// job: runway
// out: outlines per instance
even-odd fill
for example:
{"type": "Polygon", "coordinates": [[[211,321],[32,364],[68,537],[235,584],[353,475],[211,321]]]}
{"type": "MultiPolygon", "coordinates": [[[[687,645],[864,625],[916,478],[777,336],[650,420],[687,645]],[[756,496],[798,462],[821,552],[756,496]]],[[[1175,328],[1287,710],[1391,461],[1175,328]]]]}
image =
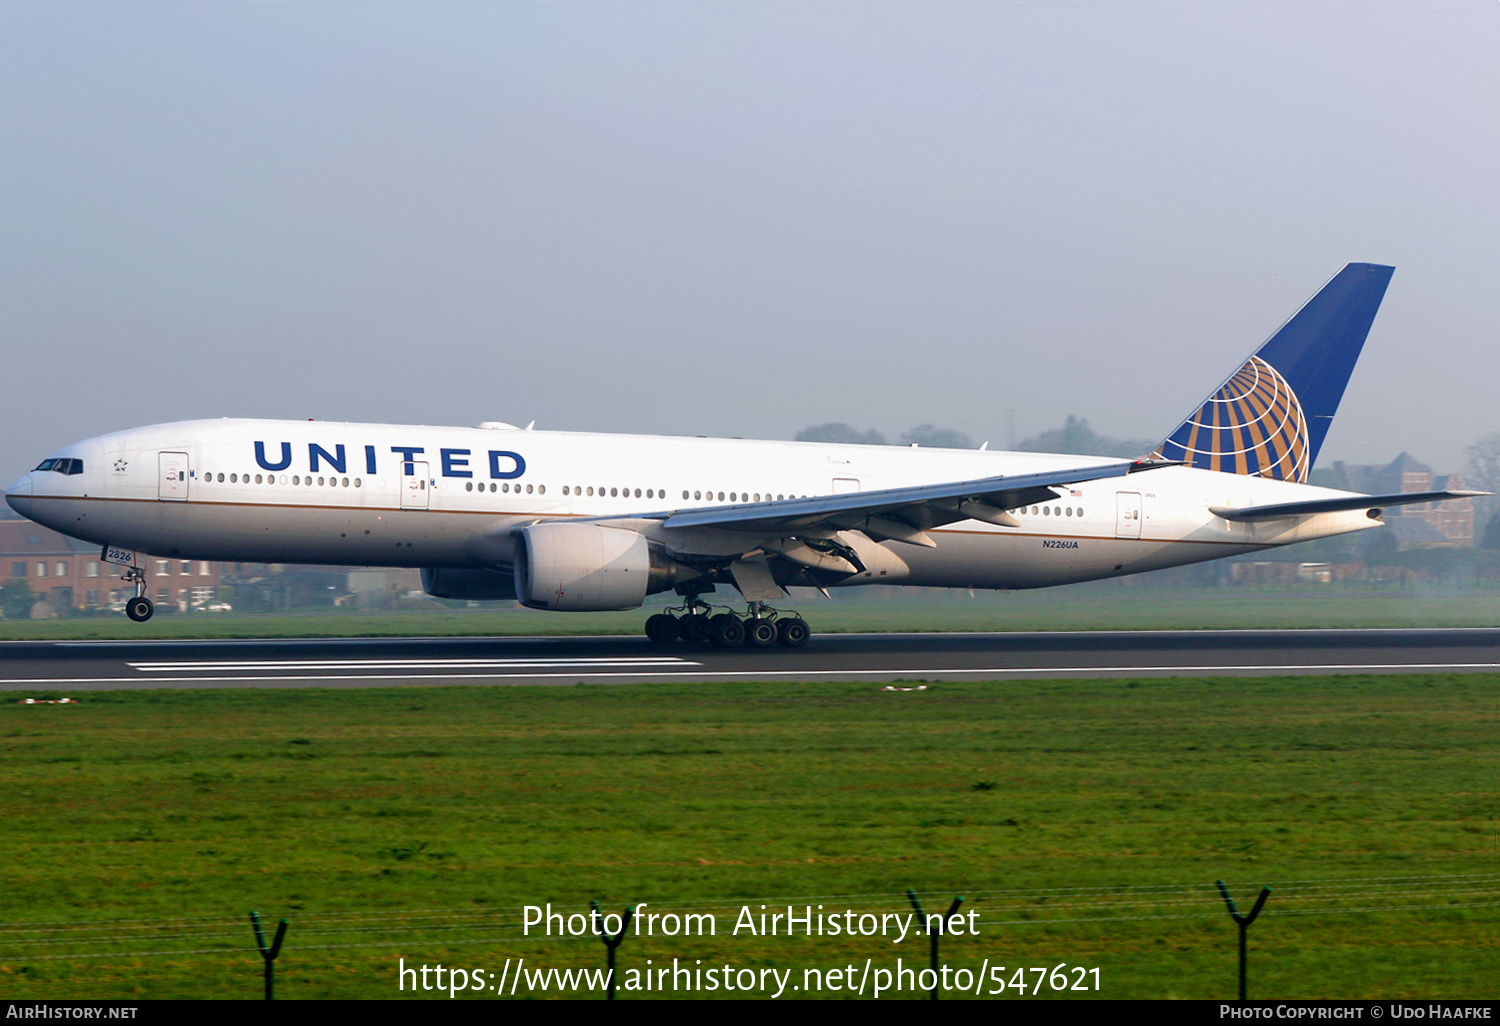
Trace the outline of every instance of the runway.
{"type": "Polygon", "coordinates": [[[606,683],[752,681],[859,681],[1030,680],[1034,679],[1410,672],[1492,672],[1500,670],[1500,629],[1466,629],[855,634],[817,635],[801,650],[655,646],[641,637],[380,638],[263,640],[0,642],[0,690],[66,692],[133,689],[256,687],[269,688],[606,683]]]}

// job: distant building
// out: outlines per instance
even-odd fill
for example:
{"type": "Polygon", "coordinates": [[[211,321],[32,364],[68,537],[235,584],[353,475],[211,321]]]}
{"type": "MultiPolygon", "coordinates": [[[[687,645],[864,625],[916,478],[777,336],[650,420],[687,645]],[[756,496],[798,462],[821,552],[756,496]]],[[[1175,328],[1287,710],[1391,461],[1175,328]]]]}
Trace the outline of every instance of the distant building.
{"type": "MultiPolygon", "coordinates": [[[[1457,499],[1433,503],[1423,503],[1386,508],[1385,518],[1399,540],[1405,545],[1437,545],[1468,548],[1475,544],[1475,512],[1472,499],[1457,499]]],[[[1343,477],[1350,489],[1371,494],[1408,493],[1454,489],[1460,490],[1466,487],[1460,475],[1435,475],[1430,468],[1404,452],[1386,466],[1354,466],[1335,462],[1335,471],[1343,477]]]]}
{"type": "MultiPolygon", "coordinates": [[[[122,568],[100,560],[100,547],[68,537],[27,520],[0,519],[0,581],[20,578],[28,581],[34,598],[57,609],[95,609],[122,602],[134,595],[134,587],[120,580],[122,568]]],[[[141,564],[147,576],[147,596],[159,606],[175,606],[184,610],[214,602],[220,582],[219,564],[203,561],[159,558],[141,555],[141,564]]]]}

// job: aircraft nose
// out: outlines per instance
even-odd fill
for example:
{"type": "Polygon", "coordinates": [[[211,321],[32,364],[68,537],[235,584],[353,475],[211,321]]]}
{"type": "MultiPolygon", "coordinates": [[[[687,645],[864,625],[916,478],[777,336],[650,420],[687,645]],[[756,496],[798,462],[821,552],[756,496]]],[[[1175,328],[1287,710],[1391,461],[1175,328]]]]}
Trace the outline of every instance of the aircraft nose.
{"type": "Polygon", "coordinates": [[[6,489],[5,498],[10,507],[23,517],[30,517],[32,505],[32,483],[31,474],[28,473],[10,484],[6,489]]]}

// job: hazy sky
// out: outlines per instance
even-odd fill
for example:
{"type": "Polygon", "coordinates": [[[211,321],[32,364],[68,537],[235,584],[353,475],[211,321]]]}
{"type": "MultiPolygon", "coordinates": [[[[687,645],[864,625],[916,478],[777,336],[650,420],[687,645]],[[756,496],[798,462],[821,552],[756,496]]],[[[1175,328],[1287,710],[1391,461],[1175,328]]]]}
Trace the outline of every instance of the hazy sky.
{"type": "Polygon", "coordinates": [[[1499,428],[1500,3],[1493,1],[1078,3],[22,3],[0,5],[0,486],[60,445],[104,431],[169,420],[225,415],[469,424],[492,418],[561,429],[789,437],[805,425],[838,419],[888,434],[933,421],[1003,446],[1012,409],[1018,438],[1056,426],[1074,412],[1111,436],[1161,437],[1346,261],[1393,262],[1398,270],[1320,460],[1385,461],[1405,447],[1440,471],[1461,469],[1466,444],[1499,428]]]}

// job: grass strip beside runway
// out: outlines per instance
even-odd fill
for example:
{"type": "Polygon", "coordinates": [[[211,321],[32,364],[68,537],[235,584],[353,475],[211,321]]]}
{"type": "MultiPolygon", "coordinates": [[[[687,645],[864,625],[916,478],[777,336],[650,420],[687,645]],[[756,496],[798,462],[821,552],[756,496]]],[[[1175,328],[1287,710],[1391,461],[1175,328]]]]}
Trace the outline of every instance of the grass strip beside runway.
{"type": "Polygon", "coordinates": [[[552,903],[566,912],[646,902],[651,910],[715,910],[716,937],[630,937],[620,951],[620,969],[680,960],[789,968],[926,960],[922,941],[727,936],[741,905],[825,904],[825,909],[900,911],[909,885],[936,907],[960,892],[975,898],[983,934],[944,939],[944,956],[963,966],[1100,966],[1104,996],[1233,997],[1235,934],[1211,883],[1225,877],[1247,906],[1262,883],[1277,889],[1252,934],[1252,996],[1486,996],[1500,949],[1500,863],[1496,835],[1500,676],[1406,676],[936,684],[923,691],[887,692],[872,684],[755,684],[94,693],[74,705],[0,705],[0,852],[8,885],[0,895],[0,992],[8,998],[256,996],[259,970],[244,912],[293,920],[277,975],[283,997],[395,997],[395,959],[494,968],[523,955],[532,966],[602,966],[599,941],[521,936],[520,905],[552,903]]]}
{"type": "MultiPolygon", "coordinates": [[[[1209,588],[1182,591],[1141,587],[1129,581],[1108,581],[1033,592],[967,594],[961,591],[927,589],[883,597],[838,592],[832,601],[801,591],[778,607],[802,612],[817,633],[888,632],[1468,627],[1500,626],[1500,593],[1429,594],[1393,589],[1302,589],[1280,592],[1243,588],[1209,588]]],[[[239,638],[640,634],[651,609],[606,613],[556,613],[495,604],[477,608],[376,612],[307,610],[293,614],[159,614],[146,624],[135,624],[118,613],[42,621],[0,621],[0,640],[239,638]]]]}

